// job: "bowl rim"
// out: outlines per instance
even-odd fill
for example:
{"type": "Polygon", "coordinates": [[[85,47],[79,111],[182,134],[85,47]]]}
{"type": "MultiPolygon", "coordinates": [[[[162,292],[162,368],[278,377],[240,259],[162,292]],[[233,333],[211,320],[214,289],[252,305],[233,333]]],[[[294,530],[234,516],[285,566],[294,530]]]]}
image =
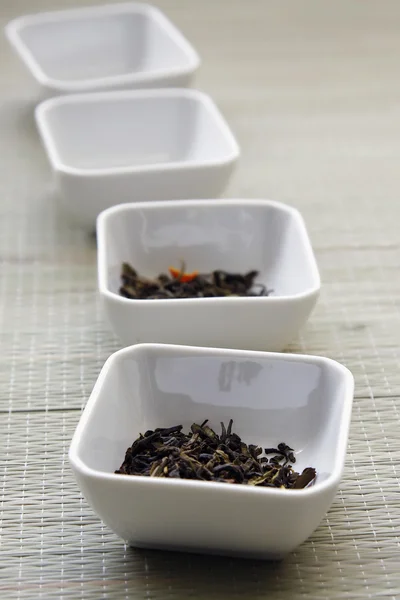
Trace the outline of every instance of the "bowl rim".
{"type": "Polygon", "coordinates": [[[158,7],[140,2],[123,2],[121,3],[71,8],[62,10],[48,11],[20,16],[7,23],[5,27],[5,33],[10,43],[37,81],[42,85],[64,93],[94,90],[100,86],[111,88],[116,85],[120,85],[132,83],[151,83],[156,81],[161,77],[173,77],[179,75],[189,75],[195,72],[201,65],[200,56],[184,35],[165,14],[158,7]],[[141,13],[159,24],[186,56],[188,64],[174,67],[161,68],[146,72],[135,72],[123,74],[76,80],[64,80],[48,76],[28,45],[21,38],[20,33],[24,28],[42,24],[66,21],[73,21],[86,16],[109,16],[128,13],[132,12],[141,13]]]}
{"type": "Polygon", "coordinates": [[[222,303],[241,304],[245,302],[271,303],[294,302],[319,295],[321,287],[321,281],[317,263],[304,220],[300,212],[292,206],[278,201],[263,199],[206,199],[202,200],[180,200],[127,203],[116,205],[102,211],[98,216],[96,221],[97,241],[98,292],[105,298],[125,305],[155,307],[170,305],[172,301],[175,305],[194,306],[199,303],[204,304],[222,303]],[[307,255],[307,264],[312,273],[314,285],[297,294],[287,295],[246,297],[186,298],[158,299],[128,299],[109,289],[108,282],[108,268],[107,229],[109,219],[114,215],[120,213],[142,210],[146,211],[157,210],[163,211],[173,208],[198,208],[205,207],[217,209],[224,206],[229,207],[254,206],[265,207],[271,207],[276,210],[289,214],[296,223],[301,235],[302,243],[307,255]]]}
{"type": "Polygon", "coordinates": [[[157,88],[152,89],[97,91],[99,92],[72,94],[54,97],[41,102],[35,109],[35,120],[51,165],[56,172],[82,177],[126,175],[124,174],[162,173],[201,169],[208,167],[221,166],[232,164],[240,157],[240,149],[237,141],[227,122],[211,96],[199,90],[186,88],[157,88]],[[129,100],[133,103],[144,98],[156,98],[160,99],[177,98],[191,99],[205,107],[210,117],[215,123],[230,146],[230,150],[219,158],[184,161],[174,161],[163,163],[95,168],[81,168],[66,164],[60,157],[52,130],[47,118],[49,111],[62,105],[75,104],[118,102],[120,100],[129,100]]]}
{"type": "Polygon", "coordinates": [[[149,343],[143,343],[120,349],[109,356],[102,368],[73,435],[68,454],[69,461],[74,471],[87,479],[101,480],[110,483],[114,482],[124,486],[148,486],[149,492],[155,489],[159,486],[174,487],[178,490],[182,486],[195,490],[199,488],[204,491],[204,482],[182,479],[171,479],[151,478],[144,476],[125,477],[115,473],[99,471],[88,466],[79,456],[79,445],[90,418],[95,409],[103,384],[109,373],[118,363],[124,361],[126,357],[148,351],[163,351],[167,353],[181,353],[185,351],[193,355],[203,355],[216,354],[227,357],[268,359],[317,364],[323,364],[330,369],[334,369],[345,383],[345,396],[339,424],[339,442],[332,472],[326,479],[316,485],[299,490],[287,490],[236,485],[228,486],[224,483],[214,482],[207,482],[210,492],[215,491],[221,494],[259,494],[291,498],[304,498],[336,489],[340,482],[342,475],[346,456],[354,393],[354,377],[348,368],[334,360],[323,356],[273,352],[266,352],[206,347],[196,347],[180,345],[149,343]]]}

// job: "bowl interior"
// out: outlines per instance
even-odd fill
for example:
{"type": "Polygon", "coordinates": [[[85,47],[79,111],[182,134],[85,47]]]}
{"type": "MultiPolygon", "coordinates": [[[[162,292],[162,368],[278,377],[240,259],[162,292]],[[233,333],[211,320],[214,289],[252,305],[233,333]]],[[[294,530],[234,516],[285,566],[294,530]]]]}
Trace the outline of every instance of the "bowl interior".
{"type": "Polygon", "coordinates": [[[211,349],[198,350],[185,347],[139,346],[114,355],[102,383],[94,390],[94,401],[78,442],[77,453],[86,466],[100,472],[112,473],[122,463],[126,450],[141,432],[151,429],[183,424],[186,432],[192,423],[209,419],[211,426],[220,434],[220,422],[227,424],[231,417],[234,421],[234,429],[244,441],[270,447],[283,441],[295,449],[297,458],[296,466],[300,471],[307,466],[314,466],[319,474],[318,483],[326,480],[343,457],[345,442],[343,435],[343,415],[348,415],[345,409],[346,395],[346,378],[340,365],[311,357],[297,357],[281,355],[216,351],[211,349]]]}
{"type": "Polygon", "coordinates": [[[183,202],[166,205],[131,205],[108,214],[104,227],[104,237],[99,236],[99,243],[102,247],[99,269],[109,291],[119,293],[121,262],[128,262],[142,275],[152,277],[167,271],[169,266],[179,266],[183,259],[189,271],[196,270],[205,273],[218,269],[241,273],[254,269],[259,271],[258,282],[273,290],[271,296],[289,296],[305,292],[318,285],[316,269],[302,220],[295,211],[282,209],[274,203],[245,201],[240,203],[225,201],[201,202],[195,205],[183,202]]]}
{"type": "Polygon", "coordinates": [[[82,101],[66,98],[49,106],[45,113],[44,124],[60,162],[70,167],[81,169],[97,169],[119,167],[135,167],[171,163],[206,162],[223,159],[232,153],[232,141],[221,124],[218,113],[200,96],[195,96],[183,93],[181,94],[150,95],[140,94],[135,97],[131,95],[113,95],[91,98],[85,97],[82,101]]]}
{"type": "Polygon", "coordinates": [[[39,16],[22,26],[19,32],[20,39],[28,49],[43,72],[49,78],[65,82],[86,80],[137,73],[143,73],[179,67],[190,67],[190,58],[184,50],[176,41],[160,16],[154,11],[132,7],[124,11],[106,12],[85,9],[81,15],[75,12],[69,16],[64,12],[62,16],[55,14],[43,19],[39,16]]]}

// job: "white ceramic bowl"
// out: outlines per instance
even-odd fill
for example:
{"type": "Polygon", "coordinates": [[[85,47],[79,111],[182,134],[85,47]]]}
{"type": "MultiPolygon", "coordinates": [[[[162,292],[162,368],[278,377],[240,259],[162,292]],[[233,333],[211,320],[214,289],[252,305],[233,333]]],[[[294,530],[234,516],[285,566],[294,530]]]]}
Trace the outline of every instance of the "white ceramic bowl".
{"type": "Polygon", "coordinates": [[[87,501],[103,521],[117,534],[133,546],[206,552],[279,559],[294,549],[313,533],[330,506],[340,481],[345,458],[353,395],[353,377],[347,369],[334,361],[320,357],[144,344],[118,351],[109,358],[103,368],[79,423],[70,447],[69,458],[79,486],[87,501]],[[314,486],[299,490],[288,490],[173,479],[158,479],[113,474],[123,461],[126,449],[146,430],[183,424],[186,432],[192,423],[210,419],[210,426],[220,432],[220,421],[227,423],[232,417],[235,430],[245,442],[271,447],[283,441],[296,450],[296,471],[312,465],[318,471],[314,486]]]}
{"type": "Polygon", "coordinates": [[[200,63],[198,55],[188,42],[160,10],[146,3],[128,3],[64,10],[20,17],[10,22],[5,28],[9,40],[36,80],[47,93],[68,93],[111,89],[180,86],[188,85],[200,63]]]}
{"type": "Polygon", "coordinates": [[[97,224],[99,290],[107,317],[113,329],[124,345],[147,342],[169,343],[258,350],[281,351],[294,338],[311,313],[319,294],[320,278],[311,246],[302,217],[297,210],[280,203],[262,200],[200,200],[133,204],[114,207],[100,214],[97,224]],[[197,270],[203,273],[219,269],[242,273],[254,269],[259,271],[258,282],[275,291],[268,297],[244,297],[150,300],[131,300],[119,295],[121,262],[129,262],[140,274],[153,277],[173,266],[179,267],[181,259],[185,261],[189,271],[197,270]]]}
{"type": "Polygon", "coordinates": [[[191,198],[217,197],[224,191],[239,155],[239,148],[224,119],[209,96],[194,90],[165,89],[98,93],[65,96],[45,101],[36,110],[37,123],[51,164],[55,173],[63,206],[82,225],[94,228],[97,215],[103,210],[113,205],[126,202],[191,198]]]}

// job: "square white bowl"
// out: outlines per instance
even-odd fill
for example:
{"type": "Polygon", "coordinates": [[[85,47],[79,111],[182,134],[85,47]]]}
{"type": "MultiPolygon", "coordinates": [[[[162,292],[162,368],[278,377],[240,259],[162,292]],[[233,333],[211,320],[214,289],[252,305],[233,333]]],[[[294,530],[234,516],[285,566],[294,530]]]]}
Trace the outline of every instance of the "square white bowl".
{"type": "Polygon", "coordinates": [[[331,505],[341,478],[345,458],[354,387],[353,377],[345,367],[329,359],[319,357],[144,344],[118,351],[109,358],[103,368],[76,430],[70,447],[69,458],[79,486],[85,498],[99,516],[114,532],[133,546],[215,553],[278,559],[294,549],[311,535],[331,505]],[[296,450],[295,469],[299,472],[310,466],[317,470],[317,479],[313,486],[299,490],[276,489],[177,479],[164,479],[114,474],[124,460],[126,450],[145,430],[182,424],[187,432],[193,422],[210,421],[209,425],[219,433],[221,420],[226,424],[232,417],[235,430],[245,442],[270,447],[284,441],[296,450]]]}
{"type": "Polygon", "coordinates": [[[94,228],[97,215],[103,210],[113,205],[127,202],[212,197],[217,197],[224,191],[239,155],[239,148],[226,122],[209,96],[198,91],[182,89],[164,89],[97,93],[65,96],[48,100],[40,104],[36,111],[37,124],[58,184],[61,201],[66,211],[85,226],[94,228]]]}
{"type": "Polygon", "coordinates": [[[183,87],[189,84],[200,63],[197,53],[182,35],[160,10],[146,3],[126,3],[64,10],[19,17],[6,25],[7,37],[34,77],[47,93],[69,93],[112,89],[156,87],[183,87]]]}
{"type": "Polygon", "coordinates": [[[290,343],[309,316],[318,298],[320,287],[319,273],[303,219],[296,209],[277,202],[262,200],[201,200],[129,204],[114,207],[100,214],[97,223],[98,265],[98,285],[105,312],[114,331],[125,346],[137,343],[166,343],[273,351],[280,351],[290,343]],[[128,299],[119,295],[121,264],[128,261],[141,275],[154,277],[168,270],[169,265],[179,267],[181,259],[185,262],[189,271],[196,270],[205,273],[218,269],[243,273],[254,269],[259,271],[258,281],[274,291],[269,297],[233,297],[149,300],[128,299]]]}

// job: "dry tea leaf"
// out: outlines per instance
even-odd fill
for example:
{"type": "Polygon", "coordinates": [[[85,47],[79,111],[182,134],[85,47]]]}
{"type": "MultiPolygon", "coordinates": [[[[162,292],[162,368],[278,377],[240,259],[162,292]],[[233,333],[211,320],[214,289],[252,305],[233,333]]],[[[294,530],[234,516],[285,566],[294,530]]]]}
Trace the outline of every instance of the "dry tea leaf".
{"type": "Polygon", "coordinates": [[[231,419],[227,428],[221,422],[221,435],[218,435],[207,425],[207,420],[200,425],[193,423],[189,433],[182,433],[183,425],[146,431],[144,435],[140,435],[127,450],[124,461],[119,469],[114,473],[129,475],[170,478],[190,479],[266,487],[296,489],[304,488],[315,482],[316,472],[314,468],[308,467],[300,474],[295,471],[290,463],[296,463],[293,449],[285,443],[278,444],[277,448],[266,448],[262,457],[263,451],[259,446],[245,444],[237,434],[232,432],[233,421],[231,419]]]}

